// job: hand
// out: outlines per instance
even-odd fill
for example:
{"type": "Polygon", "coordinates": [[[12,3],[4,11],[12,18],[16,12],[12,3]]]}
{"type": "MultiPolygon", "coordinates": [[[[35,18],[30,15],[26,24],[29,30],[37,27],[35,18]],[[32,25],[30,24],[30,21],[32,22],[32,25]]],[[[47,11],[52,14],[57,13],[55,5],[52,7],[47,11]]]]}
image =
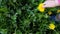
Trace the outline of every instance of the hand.
{"type": "Polygon", "coordinates": [[[55,0],[47,0],[44,2],[44,6],[45,8],[48,7],[56,7],[57,6],[57,2],[56,4],[55,0]]]}

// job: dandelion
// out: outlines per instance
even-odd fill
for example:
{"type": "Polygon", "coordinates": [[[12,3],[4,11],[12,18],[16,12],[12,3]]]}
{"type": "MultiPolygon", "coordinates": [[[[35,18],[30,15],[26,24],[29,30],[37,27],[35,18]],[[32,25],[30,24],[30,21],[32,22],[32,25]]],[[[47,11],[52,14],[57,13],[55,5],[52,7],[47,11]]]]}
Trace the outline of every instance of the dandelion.
{"type": "Polygon", "coordinates": [[[55,29],[55,25],[51,23],[50,25],[49,23],[49,27],[52,31],[53,30],[55,29]]]}
{"type": "Polygon", "coordinates": [[[57,13],[60,13],[60,10],[57,10],[57,13]]]}
{"type": "Polygon", "coordinates": [[[37,9],[41,12],[44,12],[45,8],[42,6],[45,4],[42,3],[40,4],[39,4],[37,9]]]}
{"type": "Polygon", "coordinates": [[[50,11],[47,13],[50,15],[53,13],[50,11]]]}

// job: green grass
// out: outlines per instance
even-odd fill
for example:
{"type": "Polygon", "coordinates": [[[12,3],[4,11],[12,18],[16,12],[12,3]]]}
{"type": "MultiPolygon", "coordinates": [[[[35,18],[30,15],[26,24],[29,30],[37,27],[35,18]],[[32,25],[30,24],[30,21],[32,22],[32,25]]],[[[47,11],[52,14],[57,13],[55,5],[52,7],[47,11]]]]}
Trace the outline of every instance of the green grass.
{"type": "Polygon", "coordinates": [[[55,23],[56,22],[49,19],[49,15],[47,13],[48,11],[52,11],[53,13],[58,14],[56,12],[59,8],[60,10],[60,8],[57,7],[53,8],[46,8],[45,12],[43,13],[39,12],[37,9],[38,4],[43,2],[46,0],[1,0],[0,3],[0,33],[3,34],[14,34],[12,33],[19,34],[60,34],[60,23],[55,23]],[[48,27],[50,23],[54,23],[56,25],[56,26],[55,30],[50,30],[48,27]]]}

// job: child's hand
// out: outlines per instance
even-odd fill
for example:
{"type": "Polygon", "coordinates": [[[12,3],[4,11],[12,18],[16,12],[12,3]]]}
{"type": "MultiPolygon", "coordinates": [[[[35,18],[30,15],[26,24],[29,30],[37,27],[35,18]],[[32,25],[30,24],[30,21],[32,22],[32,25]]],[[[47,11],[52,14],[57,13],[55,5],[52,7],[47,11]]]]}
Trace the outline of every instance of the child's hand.
{"type": "Polygon", "coordinates": [[[58,5],[57,1],[53,0],[47,0],[44,2],[44,6],[45,8],[48,7],[54,7],[58,6],[58,5]]]}

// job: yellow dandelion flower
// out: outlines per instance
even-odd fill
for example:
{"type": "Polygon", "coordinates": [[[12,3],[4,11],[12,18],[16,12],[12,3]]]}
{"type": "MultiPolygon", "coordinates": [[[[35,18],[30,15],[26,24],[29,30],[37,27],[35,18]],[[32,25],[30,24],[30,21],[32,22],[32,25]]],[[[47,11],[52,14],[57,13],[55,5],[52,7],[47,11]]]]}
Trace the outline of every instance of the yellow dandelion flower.
{"type": "Polygon", "coordinates": [[[55,29],[55,25],[51,23],[50,25],[49,23],[49,27],[52,31],[53,30],[55,29]]]}
{"type": "Polygon", "coordinates": [[[57,10],[57,13],[60,13],[60,10],[57,10]]]}
{"type": "Polygon", "coordinates": [[[47,13],[50,15],[53,13],[50,11],[47,13]]]}
{"type": "Polygon", "coordinates": [[[39,4],[37,9],[41,12],[44,12],[45,8],[42,6],[45,4],[41,3],[39,4]]]}

